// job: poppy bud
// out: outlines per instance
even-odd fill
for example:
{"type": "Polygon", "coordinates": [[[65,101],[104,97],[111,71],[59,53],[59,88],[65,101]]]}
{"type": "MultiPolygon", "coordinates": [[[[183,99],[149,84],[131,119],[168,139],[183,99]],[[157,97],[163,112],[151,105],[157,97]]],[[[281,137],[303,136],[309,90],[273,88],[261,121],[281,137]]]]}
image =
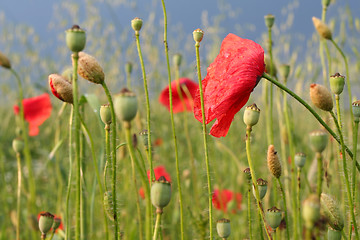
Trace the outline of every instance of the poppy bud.
{"type": "Polygon", "coordinates": [[[337,95],[341,94],[343,90],[345,82],[345,77],[341,75],[338,73],[335,74],[330,76],[330,88],[333,93],[337,95]]]}
{"type": "Polygon", "coordinates": [[[133,68],[133,64],[131,62],[127,62],[125,65],[125,71],[129,76],[132,72],[133,68]]]}
{"type": "Polygon", "coordinates": [[[143,143],[146,150],[148,149],[148,132],[145,128],[145,130],[141,131],[139,134],[141,138],[143,143]]]}
{"type": "Polygon", "coordinates": [[[48,76],[49,81],[49,85],[52,92],[57,98],[65,102],[69,103],[73,103],[73,93],[72,84],[69,82],[62,76],[58,74],[52,74],[48,76]]]}
{"type": "Polygon", "coordinates": [[[251,181],[252,177],[251,179],[251,173],[250,168],[247,168],[242,171],[246,174],[246,176],[248,181],[251,181]]]}
{"type": "Polygon", "coordinates": [[[244,113],[243,120],[245,124],[249,127],[256,125],[259,119],[260,114],[260,110],[255,103],[251,105],[246,107],[244,113]]]}
{"type": "Polygon", "coordinates": [[[330,227],[328,227],[328,232],[327,236],[328,238],[326,239],[331,240],[341,240],[341,231],[336,230],[330,227]]]}
{"type": "Polygon", "coordinates": [[[113,199],[112,192],[110,191],[108,191],[104,193],[104,200],[103,204],[104,204],[105,211],[108,217],[111,221],[114,221],[114,217],[113,204],[113,199]]]}
{"type": "Polygon", "coordinates": [[[0,53],[0,66],[1,66],[7,69],[11,69],[11,63],[9,59],[1,52],[0,53]]]}
{"type": "Polygon", "coordinates": [[[217,232],[220,238],[221,238],[225,239],[229,237],[231,233],[231,229],[230,220],[228,219],[222,218],[217,221],[217,225],[216,226],[217,232]]]}
{"type": "MultiPolygon", "coordinates": [[[[255,182],[257,182],[259,194],[260,200],[263,199],[266,194],[267,190],[267,181],[260,178],[255,182]]],[[[254,185],[253,187],[253,193],[256,199],[255,189],[254,185]]]]}
{"type": "Polygon", "coordinates": [[[267,210],[266,215],[266,219],[268,223],[272,229],[276,229],[280,224],[282,219],[282,215],[281,210],[277,208],[275,206],[267,210]]]}
{"type": "Polygon", "coordinates": [[[280,64],[279,71],[280,74],[286,81],[288,77],[290,72],[290,65],[285,64],[282,64],[281,66],[280,64]]]}
{"type": "Polygon", "coordinates": [[[119,120],[129,122],[134,119],[137,113],[138,104],[137,101],[136,94],[126,88],[123,88],[114,98],[114,104],[115,112],[119,120]]]}
{"type": "Polygon", "coordinates": [[[328,195],[324,193],[321,193],[320,202],[321,200],[321,208],[322,212],[325,216],[329,225],[335,230],[341,231],[344,227],[344,218],[340,208],[338,207],[340,206],[333,198],[328,195]]]}
{"type": "Polygon", "coordinates": [[[66,33],[66,43],[69,49],[73,52],[78,52],[82,51],[85,47],[86,43],[86,34],[84,30],[82,29],[77,25],[73,25],[73,27],[72,28],[67,30],[66,33]]]}
{"type": "Polygon", "coordinates": [[[314,227],[315,223],[319,220],[320,216],[320,203],[319,199],[316,194],[311,194],[308,198],[304,200],[303,204],[302,213],[306,228],[311,229],[314,227]]]}
{"type": "Polygon", "coordinates": [[[15,138],[12,143],[13,150],[17,153],[21,153],[22,152],[24,148],[24,144],[23,140],[19,138],[15,138]]]}
{"type": "Polygon", "coordinates": [[[328,26],[319,19],[315,17],[313,17],[312,20],[315,28],[321,37],[322,37],[328,40],[332,40],[332,33],[328,26]]]}
{"type": "Polygon", "coordinates": [[[136,17],[136,19],[135,17],[132,21],[131,19],[131,25],[133,29],[135,32],[139,32],[140,31],[142,27],[143,21],[142,19],[136,17]]]}
{"type": "Polygon", "coordinates": [[[272,28],[272,27],[274,23],[275,19],[274,15],[270,14],[264,16],[265,24],[268,28],[272,28]]]}
{"type": "Polygon", "coordinates": [[[328,7],[329,6],[331,1],[329,0],[322,0],[322,3],[323,7],[328,7]]]}
{"type": "Polygon", "coordinates": [[[61,223],[61,218],[59,218],[55,217],[54,220],[52,227],[54,231],[59,228],[59,227],[61,223]]]}
{"type": "Polygon", "coordinates": [[[170,201],[171,197],[171,186],[170,182],[167,181],[164,176],[162,176],[156,181],[154,181],[151,187],[151,200],[153,205],[158,209],[162,209],[168,205],[170,201]]]}
{"type": "Polygon", "coordinates": [[[298,168],[302,168],[305,164],[306,159],[306,155],[303,153],[296,153],[294,159],[295,160],[295,164],[298,168]]]}
{"type": "Polygon", "coordinates": [[[333,108],[333,103],[331,94],[326,87],[323,86],[318,84],[311,84],[310,87],[310,96],[311,100],[315,106],[322,110],[327,111],[331,111],[333,108]]]}
{"type": "Polygon", "coordinates": [[[204,32],[200,29],[199,28],[193,31],[193,38],[196,43],[200,43],[202,41],[204,34],[204,32]]]}
{"type": "Polygon", "coordinates": [[[321,130],[316,130],[310,133],[310,143],[312,148],[315,152],[320,153],[326,148],[328,140],[328,137],[325,131],[321,130]]]}
{"type": "Polygon", "coordinates": [[[177,67],[179,67],[181,65],[182,59],[182,55],[178,53],[174,55],[173,58],[173,64],[177,67]]]}
{"type": "Polygon", "coordinates": [[[271,173],[277,178],[279,178],[281,175],[282,171],[281,164],[278,157],[277,153],[275,150],[273,145],[269,145],[267,155],[267,159],[268,167],[271,173]]]}
{"type": "Polygon", "coordinates": [[[107,125],[110,125],[112,122],[112,118],[111,113],[110,106],[109,104],[105,104],[100,107],[100,117],[103,123],[107,125]]]}
{"type": "Polygon", "coordinates": [[[45,212],[40,214],[39,223],[39,228],[42,233],[42,234],[46,234],[51,228],[53,224],[54,220],[54,216],[50,213],[49,212],[45,212]]]}
{"type": "Polygon", "coordinates": [[[352,103],[352,108],[353,114],[355,118],[354,120],[355,122],[359,122],[360,114],[360,100],[356,101],[352,103]]]}
{"type": "Polygon", "coordinates": [[[92,56],[83,52],[79,52],[78,67],[78,74],[85,79],[96,84],[102,84],[104,81],[105,76],[102,68],[96,59],[92,56]]]}

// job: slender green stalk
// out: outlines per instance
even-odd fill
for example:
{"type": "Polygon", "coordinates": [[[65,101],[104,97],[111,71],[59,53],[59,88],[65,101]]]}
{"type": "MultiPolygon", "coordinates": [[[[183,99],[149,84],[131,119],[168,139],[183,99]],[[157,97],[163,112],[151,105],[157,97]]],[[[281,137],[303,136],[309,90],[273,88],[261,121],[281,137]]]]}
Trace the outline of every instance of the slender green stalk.
{"type": "Polygon", "coordinates": [[[298,207],[296,211],[298,212],[298,216],[297,214],[298,220],[298,226],[296,231],[299,232],[297,231],[298,229],[302,229],[301,227],[302,225],[301,224],[300,207],[300,198],[301,182],[301,168],[298,168],[297,171],[297,205],[298,207]]]}
{"type": "Polygon", "coordinates": [[[74,108],[75,107],[71,106],[71,109],[69,121],[69,168],[68,183],[66,197],[66,203],[65,208],[66,216],[65,220],[66,232],[65,240],[69,240],[71,239],[71,235],[70,216],[70,210],[69,206],[70,202],[71,184],[72,180],[72,170],[73,160],[72,162],[73,156],[73,151],[72,147],[73,135],[72,133],[74,108]]]}
{"type": "Polygon", "coordinates": [[[353,199],[355,207],[356,207],[356,198],[357,200],[356,194],[357,196],[356,185],[357,181],[356,170],[355,161],[356,163],[357,149],[358,131],[359,122],[358,118],[356,121],[356,118],[354,122],[353,141],[353,155],[352,174],[352,189],[353,199]]]}
{"type": "Polygon", "coordinates": [[[252,237],[252,228],[251,211],[251,181],[249,181],[248,186],[248,192],[247,197],[248,197],[247,201],[248,207],[247,205],[248,210],[247,208],[248,212],[247,210],[248,216],[248,222],[249,234],[249,238],[250,240],[254,239],[252,237]]]}
{"type": "Polygon", "coordinates": [[[321,153],[317,152],[316,154],[317,164],[318,171],[317,172],[317,194],[319,198],[321,197],[322,187],[323,172],[323,168],[322,157],[321,153]]]}
{"type": "Polygon", "coordinates": [[[208,193],[208,197],[209,219],[209,225],[210,239],[213,239],[213,231],[212,210],[212,189],[211,185],[210,168],[208,152],[207,138],[206,121],[205,115],[204,98],[203,90],[202,85],[201,71],[200,62],[200,56],[199,51],[200,43],[198,42],[197,41],[195,45],[196,53],[197,71],[198,77],[200,96],[201,107],[202,117],[203,139],[204,146],[204,150],[206,169],[207,175],[208,193]]]}
{"type": "Polygon", "coordinates": [[[52,240],[54,236],[55,232],[55,230],[52,230],[49,240],[52,240]]]}
{"type": "MultiPolygon", "coordinates": [[[[277,178],[278,183],[280,188],[280,192],[281,191],[284,204],[285,221],[286,223],[286,235],[288,240],[290,239],[289,227],[288,222],[289,224],[288,216],[286,200],[286,197],[284,189],[282,184],[280,178],[277,178]]],[[[295,235],[297,239],[297,231],[295,227],[294,232],[294,237],[295,235]]],[[[295,217],[294,215],[294,221],[295,219],[296,215],[295,217]]],[[[296,227],[298,227],[297,225],[296,227]]]]}
{"type": "MultiPolygon", "coordinates": [[[[270,138],[269,136],[270,140],[269,145],[274,144],[273,123],[273,85],[269,83],[268,88],[269,86],[268,90],[270,94],[268,101],[269,101],[268,117],[266,122],[268,123],[270,138]]],[[[271,27],[269,27],[268,30],[269,43],[268,46],[268,51],[270,59],[270,75],[272,76],[274,75],[274,71],[273,66],[274,66],[273,62],[272,45],[272,34],[271,27]]]]}
{"type": "Polygon", "coordinates": [[[104,179],[105,191],[107,191],[107,177],[106,179],[107,173],[107,168],[111,163],[111,158],[110,141],[110,125],[105,125],[105,141],[106,161],[104,169],[104,179]]]}
{"type": "Polygon", "coordinates": [[[158,211],[160,210],[157,210],[157,213],[155,225],[153,237],[152,239],[155,240],[157,240],[157,237],[158,235],[161,222],[161,220],[162,210],[158,211]]]}
{"type": "Polygon", "coordinates": [[[260,213],[256,214],[258,215],[259,231],[259,234],[258,235],[260,236],[261,240],[265,240],[264,239],[262,227],[262,218],[260,213]]]}
{"type": "Polygon", "coordinates": [[[17,216],[16,235],[16,240],[20,240],[20,235],[21,217],[21,185],[22,181],[21,164],[21,157],[19,152],[16,153],[17,163],[18,177],[17,196],[17,216]]]}
{"type": "MultiPolygon", "coordinates": [[[[324,54],[324,45],[326,45],[326,40],[320,37],[320,39],[319,52],[321,61],[322,69],[324,84],[326,86],[328,86],[328,75],[326,70],[324,54]]],[[[325,22],[326,18],[326,14],[327,8],[326,6],[323,6],[322,15],[322,22],[325,22]]],[[[328,61],[330,61],[329,58],[328,61]]],[[[330,73],[330,70],[329,71],[330,73]]]]}

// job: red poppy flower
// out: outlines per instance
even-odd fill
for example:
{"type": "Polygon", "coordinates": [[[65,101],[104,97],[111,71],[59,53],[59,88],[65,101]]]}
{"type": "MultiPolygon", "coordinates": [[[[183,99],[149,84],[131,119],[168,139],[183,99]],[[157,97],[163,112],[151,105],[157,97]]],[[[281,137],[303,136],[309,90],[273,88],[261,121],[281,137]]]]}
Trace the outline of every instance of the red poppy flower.
{"type": "MultiPolygon", "coordinates": [[[[35,97],[29,98],[23,100],[24,110],[24,116],[25,120],[29,123],[29,136],[34,136],[38,135],[39,131],[39,127],[45,120],[49,118],[51,114],[52,108],[50,97],[47,93],[35,97]]],[[[14,109],[15,114],[19,114],[19,107],[15,104],[14,109]]]]}
{"type": "MultiPolygon", "coordinates": [[[[165,167],[161,165],[155,168],[154,169],[155,179],[157,179],[161,177],[162,176],[164,176],[167,181],[171,182],[171,178],[169,173],[166,171],[165,167]]],[[[139,190],[140,197],[144,199],[145,198],[144,189],[142,187],[139,190]]],[[[149,171],[148,169],[147,174],[150,183],[150,169],[149,171]]]]}
{"type": "Polygon", "coordinates": [[[236,213],[238,211],[236,210],[241,210],[242,196],[240,193],[234,193],[231,191],[226,189],[222,190],[218,190],[216,189],[213,194],[212,198],[212,202],[215,208],[223,211],[226,213],[230,209],[232,213],[236,213]]]}
{"type": "MultiPolygon", "coordinates": [[[[173,104],[173,112],[176,113],[185,111],[184,108],[184,104],[185,102],[186,111],[192,111],[193,109],[193,100],[195,96],[195,94],[198,88],[198,84],[187,78],[181,78],[177,80],[176,80],[171,83],[171,87],[173,104]],[[180,83],[181,95],[183,99],[183,102],[182,102],[177,90],[177,88],[180,83]]],[[[162,91],[159,97],[159,102],[166,107],[170,112],[169,95],[169,85],[162,90],[162,91]]]]}
{"type": "MultiPolygon", "coordinates": [[[[215,59],[213,63],[207,68],[207,76],[202,80],[202,84],[204,95],[205,115],[206,123],[207,124],[216,118],[217,119],[211,129],[210,134],[216,137],[222,137],[226,136],[232,121],[235,115],[247,102],[251,93],[260,79],[265,69],[264,58],[264,51],[260,45],[250,40],[241,38],[233,34],[230,34],[223,40],[219,54],[215,59]]],[[[202,118],[200,98],[200,94],[198,90],[194,100],[194,114],[196,119],[202,122],[202,118]]]]}

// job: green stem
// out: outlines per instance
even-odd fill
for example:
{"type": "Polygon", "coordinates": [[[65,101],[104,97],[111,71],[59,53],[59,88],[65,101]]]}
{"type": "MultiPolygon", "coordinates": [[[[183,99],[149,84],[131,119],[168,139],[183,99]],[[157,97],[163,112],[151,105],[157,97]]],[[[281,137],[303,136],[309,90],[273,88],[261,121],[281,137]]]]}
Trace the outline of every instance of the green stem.
{"type": "Polygon", "coordinates": [[[105,125],[105,141],[106,161],[104,169],[104,179],[105,191],[107,191],[107,177],[106,179],[107,173],[107,169],[110,164],[111,164],[110,139],[110,125],[105,125]]]}
{"type": "Polygon", "coordinates": [[[207,138],[206,121],[205,115],[204,98],[203,90],[202,85],[201,71],[200,62],[200,56],[199,51],[200,43],[198,42],[197,41],[195,45],[196,53],[197,71],[198,77],[200,96],[201,107],[202,117],[203,140],[204,146],[204,150],[206,169],[207,175],[208,193],[208,197],[209,219],[209,225],[210,239],[213,239],[213,232],[212,211],[212,190],[211,183],[210,168],[208,152],[207,138]]]}
{"type": "Polygon", "coordinates": [[[248,195],[247,193],[248,200],[247,198],[248,202],[247,200],[248,207],[247,205],[248,209],[248,222],[249,232],[249,236],[250,240],[254,239],[252,237],[252,228],[251,211],[251,183],[249,180],[248,186],[249,184],[248,191],[248,195]]]}
{"type": "Polygon", "coordinates": [[[17,216],[16,235],[16,239],[19,240],[20,240],[20,235],[21,217],[21,181],[22,177],[21,172],[21,157],[19,152],[16,153],[17,163],[18,177],[17,196],[17,216]]]}
{"type": "Polygon", "coordinates": [[[73,164],[72,159],[73,155],[72,143],[73,134],[72,133],[73,121],[73,117],[74,109],[72,105],[71,108],[71,109],[69,121],[69,170],[68,183],[66,197],[66,204],[65,208],[66,216],[65,220],[66,232],[65,240],[70,240],[71,238],[70,218],[70,211],[69,207],[70,199],[71,188],[72,176],[72,166],[73,164]]]}
{"type": "MultiPolygon", "coordinates": [[[[326,71],[325,61],[324,54],[324,45],[326,44],[326,40],[322,38],[320,38],[319,48],[319,52],[321,60],[322,69],[324,84],[327,88],[328,84],[328,75],[326,71]]],[[[325,22],[326,16],[327,7],[323,7],[322,14],[322,22],[325,22]]],[[[328,61],[330,61],[329,59],[328,61]]]]}
{"type": "MultiPolygon", "coordinates": [[[[279,182],[280,191],[281,191],[284,204],[285,221],[286,223],[286,235],[288,240],[290,239],[289,227],[288,222],[289,224],[288,216],[286,200],[286,197],[284,189],[282,184],[280,178],[277,178],[278,184],[279,182]]],[[[294,237],[295,235],[297,239],[297,230],[295,227],[294,232],[294,237]]],[[[294,215],[294,221],[295,219],[296,215],[295,217],[294,215]]],[[[296,227],[298,227],[297,225],[296,227]]]]}
{"type": "Polygon", "coordinates": [[[320,200],[322,189],[322,185],[323,171],[322,156],[320,152],[318,152],[316,153],[317,165],[318,170],[317,173],[317,194],[320,200]]]}
{"type": "MultiPolygon", "coordinates": [[[[155,225],[153,237],[152,239],[155,240],[157,240],[157,238],[160,226],[161,221],[161,217],[162,213],[161,212],[157,212],[157,215],[155,225]]],[[[160,211],[162,211],[161,209],[160,211]]]]}
{"type": "MultiPolygon", "coordinates": [[[[356,195],[357,195],[356,187],[357,179],[356,172],[356,168],[355,164],[357,155],[357,145],[358,133],[359,119],[355,119],[354,123],[353,140],[353,154],[352,175],[352,188],[353,200],[355,204],[357,199],[356,195]]],[[[355,206],[356,208],[356,205],[355,206]]]]}
{"type": "MultiPolygon", "coordinates": [[[[268,143],[269,145],[274,143],[273,124],[273,85],[271,84],[267,86],[270,88],[268,90],[270,94],[270,99],[267,100],[269,100],[268,119],[269,124],[268,126],[270,130],[269,132],[270,134],[270,142],[268,143]]],[[[268,50],[270,58],[270,75],[273,76],[274,74],[273,63],[272,44],[272,33],[271,28],[268,28],[268,35],[269,39],[268,50]]]]}
{"type": "Polygon", "coordinates": [[[298,168],[297,171],[297,204],[298,208],[295,210],[297,211],[298,223],[297,229],[295,230],[297,235],[298,233],[298,229],[302,229],[301,226],[300,208],[300,198],[301,182],[301,168],[298,168]]]}

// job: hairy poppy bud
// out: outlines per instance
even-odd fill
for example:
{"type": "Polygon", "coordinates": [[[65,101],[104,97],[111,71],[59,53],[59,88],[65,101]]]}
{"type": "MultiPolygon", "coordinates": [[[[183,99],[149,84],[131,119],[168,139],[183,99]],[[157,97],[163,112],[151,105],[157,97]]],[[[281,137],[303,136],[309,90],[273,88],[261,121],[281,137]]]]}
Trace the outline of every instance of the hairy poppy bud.
{"type": "Polygon", "coordinates": [[[311,100],[315,106],[322,110],[327,111],[331,111],[333,108],[333,103],[331,94],[326,87],[323,86],[318,84],[311,84],[310,87],[310,96],[311,100]]]}
{"type": "Polygon", "coordinates": [[[143,20],[137,17],[132,20],[131,21],[131,25],[132,27],[135,32],[139,32],[141,30],[143,22],[143,20]]]}
{"type": "Polygon", "coordinates": [[[21,153],[22,152],[24,148],[24,144],[23,140],[19,138],[15,138],[12,143],[13,150],[17,153],[21,153]]]}
{"type": "Polygon", "coordinates": [[[279,69],[279,73],[286,81],[288,77],[290,72],[290,65],[285,64],[281,64],[283,65],[280,65],[279,69]]]}
{"type": "Polygon", "coordinates": [[[270,14],[264,16],[265,24],[268,28],[272,28],[272,27],[274,23],[275,19],[274,15],[270,14]]]}
{"type": "Polygon", "coordinates": [[[11,69],[11,63],[9,59],[1,52],[0,53],[0,66],[1,66],[7,69],[11,69]]]}
{"type": "Polygon", "coordinates": [[[245,124],[249,127],[256,125],[259,119],[260,114],[260,110],[255,103],[251,105],[246,107],[244,113],[243,120],[245,124]]]}
{"type": "Polygon", "coordinates": [[[133,64],[131,62],[127,62],[125,65],[125,71],[129,76],[132,72],[133,68],[133,64]]]}
{"type": "MultiPolygon", "coordinates": [[[[267,190],[267,181],[260,178],[255,182],[257,182],[259,194],[260,200],[264,198],[266,194],[267,190]]],[[[255,190],[255,188],[253,185],[253,193],[256,198],[255,190]]]]}
{"type": "Polygon", "coordinates": [[[171,186],[170,182],[167,181],[164,176],[162,176],[156,181],[154,181],[151,187],[151,200],[153,205],[158,209],[162,209],[168,205],[170,201],[171,197],[171,186]]]}
{"type": "Polygon", "coordinates": [[[335,73],[335,74],[330,76],[330,88],[333,93],[337,95],[341,94],[343,91],[344,86],[345,82],[345,77],[339,74],[340,73],[335,73]]]}
{"type": "Polygon", "coordinates": [[[276,229],[280,224],[282,219],[282,215],[281,210],[277,208],[275,206],[267,210],[266,215],[266,219],[268,223],[272,229],[276,229]]]}
{"type": "Polygon", "coordinates": [[[66,43],[69,49],[73,52],[78,52],[82,51],[85,47],[86,43],[86,34],[84,30],[82,29],[77,25],[73,25],[73,27],[72,28],[67,30],[66,33],[66,43]]]}
{"type": "Polygon", "coordinates": [[[100,107],[100,117],[103,123],[107,125],[111,124],[112,120],[111,112],[110,107],[110,105],[109,104],[105,104],[100,107]]]}
{"type": "Polygon", "coordinates": [[[83,52],[79,52],[78,67],[78,74],[85,79],[96,84],[101,84],[104,82],[105,76],[102,68],[96,59],[92,56],[83,52]]]}
{"type": "Polygon", "coordinates": [[[73,93],[72,84],[68,81],[62,76],[58,74],[52,74],[48,76],[49,84],[49,85],[52,92],[57,98],[65,102],[69,103],[73,103],[73,93]]]}
{"type": "Polygon", "coordinates": [[[217,221],[217,225],[216,226],[217,232],[220,238],[221,238],[225,239],[229,237],[231,233],[231,229],[230,220],[228,219],[222,218],[217,221]]]}
{"type": "Polygon", "coordinates": [[[181,65],[182,59],[182,55],[178,53],[176,53],[173,57],[173,64],[177,67],[179,67],[181,65]]]}
{"type": "Polygon", "coordinates": [[[360,114],[360,100],[356,101],[352,103],[352,108],[353,114],[355,119],[354,120],[355,122],[359,122],[360,114]]]}
{"type": "Polygon", "coordinates": [[[328,229],[328,235],[327,233],[328,240],[341,240],[341,231],[336,230],[330,227],[328,229]]]}
{"type": "Polygon", "coordinates": [[[42,233],[42,234],[46,234],[51,228],[53,224],[54,220],[54,216],[50,213],[49,212],[45,212],[40,214],[39,223],[39,228],[42,233]]]}
{"type": "Polygon", "coordinates": [[[320,153],[324,151],[327,145],[328,139],[328,137],[325,131],[321,130],[317,130],[310,133],[310,139],[311,147],[312,147],[314,151],[320,153]]]}
{"type": "Polygon", "coordinates": [[[196,43],[200,43],[202,41],[204,34],[204,32],[200,29],[199,28],[193,31],[193,38],[196,43]]]}
{"type": "Polygon", "coordinates": [[[334,229],[340,231],[344,228],[344,217],[339,207],[340,205],[330,196],[324,193],[321,193],[321,199],[320,197],[321,205],[321,209],[327,220],[329,225],[334,229]]]}
{"type": "Polygon", "coordinates": [[[332,40],[332,33],[328,26],[319,19],[315,17],[313,17],[312,20],[315,28],[321,37],[322,37],[328,40],[332,40]]]}
{"type": "Polygon", "coordinates": [[[110,191],[106,191],[104,194],[103,202],[106,214],[107,214],[108,218],[112,221],[114,221],[114,217],[113,204],[113,199],[112,192],[110,191]]]}
{"type": "Polygon", "coordinates": [[[278,157],[277,153],[275,150],[273,145],[269,145],[267,155],[267,161],[268,167],[271,173],[277,178],[279,178],[281,175],[282,171],[281,164],[278,157]]]}
{"type": "Polygon", "coordinates": [[[304,200],[303,204],[302,213],[306,228],[311,229],[312,229],[320,217],[320,203],[319,199],[316,194],[311,194],[309,197],[304,200]]]}
{"type": "Polygon", "coordinates": [[[114,98],[114,104],[115,112],[119,120],[129,122],[134,119],[137,113],[138,104],[137,101],[136,95],[131,91],[125,88],[124,88],[114,98]]]}
{"type": "Polygon", "coordinates": [[[295,164],[298,168],[302,168],[305,164],[306,159],[306,155],[303,153],[296,153],[294,159],[295,160],[295,164]]]}

